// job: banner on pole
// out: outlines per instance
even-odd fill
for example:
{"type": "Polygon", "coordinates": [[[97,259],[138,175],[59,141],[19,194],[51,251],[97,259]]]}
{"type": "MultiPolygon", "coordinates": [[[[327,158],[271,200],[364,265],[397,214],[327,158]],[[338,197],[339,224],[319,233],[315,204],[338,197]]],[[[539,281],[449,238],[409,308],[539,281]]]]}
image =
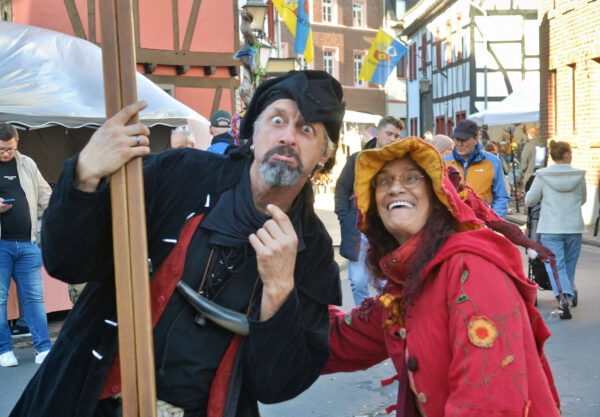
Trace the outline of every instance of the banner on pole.
{"type": "Polygon", "coordinates": [[[309,63],[313,61],[314,57],[314,52],[312,36],[312,32],[310,26],[309,5],[306,0],[272,0],[273,4],[282,18],[284,22],[294,37],[294,51],[296,54],[303,55],[306,62],[309,63]]]}
{"type": "Polygon", "coordinates": [[[389,76],[401,59],[406,53],[408,48],[395,38],[387,33],[383,29],[379,29],[364,61],[359,75],[359,79],[379,84],[384,86],[389,76]]]}

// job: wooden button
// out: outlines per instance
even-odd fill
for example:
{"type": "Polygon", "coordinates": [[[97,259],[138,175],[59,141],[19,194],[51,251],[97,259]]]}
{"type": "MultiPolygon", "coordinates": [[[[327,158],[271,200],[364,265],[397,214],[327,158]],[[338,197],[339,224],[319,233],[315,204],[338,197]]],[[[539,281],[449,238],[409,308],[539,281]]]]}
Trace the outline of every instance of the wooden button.
{"type": "Polygon", "coordinates": [[[419,368],[418,361],[415,357],[409,357],[407,361],[407,366],[408,370],[412,372],[416,372],[418,369],[419,368]]]}

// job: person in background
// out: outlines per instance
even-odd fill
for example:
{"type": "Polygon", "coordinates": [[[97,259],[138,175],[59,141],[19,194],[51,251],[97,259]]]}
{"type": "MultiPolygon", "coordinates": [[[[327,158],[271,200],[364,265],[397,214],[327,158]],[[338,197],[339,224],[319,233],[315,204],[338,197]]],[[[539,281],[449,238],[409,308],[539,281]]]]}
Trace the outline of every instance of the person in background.
{"type": "Polygon", "coordinates": [[[523,148],[521,155],[521,170],[523,177],[523,184],[527,184],[529,179],[535,171],[542,168],[546,165],[547,157],[547,152],[546,145],[543,140],[539,136],[539,130],[534,127],[527,128],[527,132],[528,141],[523,148]]]}
{"type": "MultiPolygon", "coordinates": [[[[582,234],[585,230],[581,209],[586,200],[585,170],[575,168],[571,166],[572,156],[571,148],[568,142],[558,141],[550,141],[550,155],[555,164],[549,167],[541,169],[535,172],[535,177],[525,197],[525,204],[531,208],[541,201],[541,210],[536,232],[541,235],[541,243],[555,254],[561,287],[569,302],[573,301],[575,286],[575,273],[582,242],[582,234]]],[[[561,318],[570,319],[572,315],[568,305],[558,305],[562,311],[561,318]]],[[[556,297],[559,293],[554,279],[550,279],[556,297]]],[[[546,265],[548,275],[552,277],[553,273],[550,267],[546,265]]]]}
{"type": "Polygon", "coordinates": [[[232,115],[228,112],[224,110],[216,110],[212,115],[210,121],[210,133],[213,137],[229,131],[231,126],[232,115]]]}
{"type": "Polygon", "coordinates": [[[388,280],[382,293],[347,313],[330,306],[330,358],[325,369],[326,373],[360,371],[391,357],[397,375],[386,382],[398,381],[397,403],[386,411],[404,417],[430,416],[435,417],[461,415],[475,417],[504,416],[559,417],[559,400],[550,369],[542,348],[550,333],[535,305],[537,287],[524,276],[521,256],[517,248],[502,236],[486,228],[459,196],[447,176],[443,160],[435,149],[417,138],[411,137],[379,149],[365,150],[358,156],[356,168],[356,195],[362,221],[360,228],[367,236],[369,244],[367,260],[373,279],[388,280]]]}
{"type": "Polygon", "coordinates": [[[170,141],[170,146],[172,149],[189,148],[195,148],[195,139],[193,134],[187,125],[181,125],[172,130],[170,141]]]}
{"type": "Polygon", "coordinates": [[[426,131],[423,135],[423,139],[424,141],[428,141],[432,139],[434,135],[433,134],[431,131],[426,131]]]}
{"type": "MultiPolygon", "coordinates": [[[[359,305],[362,301],[370,296],[368,284],[369,276],[365,266],[366,241],[357,228],[357,211],[355,203],[354,181],[356,176],[354,172],[356,159],[360,152],[356,152],[349,157],[337,181],[335,189],[335,212],[340,223],[341,233],[340,255],[348,260],[348,277],[350,282],[355,305],[359,305]]],[[[375,137],[370,140],[365,144],[364,149],[380,148],[399,139],[404,126],[402,121],[392,116],[385,116],[378,123],[375,137]]]]}
{"type": "Polygon", "coordinates": [[[23,312],[32,337],[34,347],[36,352],[35,363],[40,364],[44,361],[52,346],[50,340],[48,328],[41,272],[42,258],[40,249],[36,243],[37,221],[47,207],[51,192],[51,188],[45,180],[32,159],[22,154],[17,150],[19,141],[18,132],[13,126],[7,123],[0,123],[0,367],[18,366],[18,361],[12,349],[11,337],[7,317],[7,305],[9,286],[12,278],[16,284],[18,295],[22,302],[23,312]]]}
{"type": "Polygon", "coordinates": [[[425,142],[430,144],[439,151],[442,157],[444,158],[447,156],[451,155],[454,148],[454,142],[451,138],[443,134],[439,134],[434,136],[428,140],[426,138],[425,142]]]}
{"type": "Polygon", "coordinates": [[[477,194],[490,204],[500,217],[504,218],[507,212],[510,199],[506,186],[502,165],[498,157],[483,150],[478,138],[478,126],[474,121],[466,119],[460,121],[451,136],[454,140],[455,146],[451,155],[444,158],[447,164],[455,166],[461,174],[462,181],[472,187],[477,194]]]}

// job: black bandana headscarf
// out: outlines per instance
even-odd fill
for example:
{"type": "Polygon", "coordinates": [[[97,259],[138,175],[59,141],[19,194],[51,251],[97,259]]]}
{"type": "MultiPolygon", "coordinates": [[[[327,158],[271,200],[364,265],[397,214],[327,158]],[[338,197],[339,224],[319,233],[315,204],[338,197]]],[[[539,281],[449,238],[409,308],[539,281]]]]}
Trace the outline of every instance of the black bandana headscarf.
{"type": "Polygon", "coordinates": [[[240,137],[251,142],[253,134],[254,122],[263,110],[270,104],[279,99],[287,98],[295,101],[301,114],[307,122],[323,122],[329,137],[334,143],[338,143],[340,130],[345,110],[345,104],[342,100],[343,91],[339,82],[325,71],[315,70],[305,70],[303,71],[291,71],[283,76],[263,81],[256,90],[242,122],[240,133],[240,137]]]}

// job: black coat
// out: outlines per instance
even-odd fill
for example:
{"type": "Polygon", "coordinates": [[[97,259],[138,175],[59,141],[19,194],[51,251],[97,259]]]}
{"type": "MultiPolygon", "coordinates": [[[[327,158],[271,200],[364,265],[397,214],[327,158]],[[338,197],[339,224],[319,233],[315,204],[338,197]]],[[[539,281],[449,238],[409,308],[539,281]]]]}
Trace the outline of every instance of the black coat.
{"type": "MultiPolygon", "coordinates": [[[[335,194],[335,212],[338,218],[341,233],[340,254],[347,259],[351,261],[358,261],[361,241],[360,232],[357,228],[357,224],[358,210],[356,206],[354,188],[356,159],[361,151],[351,155],[348,159],[336,183],[335,194]]],[[[373,138],[365,144],[364,149],[373,149],[376,145],[376,138],[373,138]]]]}
{"type": "MultiPolygon", "coordinates": [[[[108,324],[106,320],[116,321],[109,189],[104,181],[95,193],[82,192],[73,187],[73,174],[76,161],[75,157],[67,162],[44,217],[44,264],[50,275],[69,283],[89,283],[69,315],[51,352],[30,382],[10,416],[47,417],[87,417],[92,416],[105,380],[118,349],[116,328],[108,324]]],[[[302,217],[302,237],[307,248],[298,253],[295,271],[296,286],[280,310],[270,319],[264,322],[250,319],[251,330],[240,353],[242,361],[242,391],[236,416],[257,416],[257,400],[266,403],[280,402],[295,397],[314,382],[328,358],[328,304],[341,304],[341,297],[338,268],[334,261],[331,239],[312,208],[312,192],[307,185],[302,191],[305,202],[302,217]]],[[[207,195],[213,199],[239,182],[246,156],[241,150],[228,157],[186,148],[149,156],[144,159],[148,246],[151,263],[155,271],[174,246],[162,239],[177,239],[188,214],[206,212],[207,195]]]]}

